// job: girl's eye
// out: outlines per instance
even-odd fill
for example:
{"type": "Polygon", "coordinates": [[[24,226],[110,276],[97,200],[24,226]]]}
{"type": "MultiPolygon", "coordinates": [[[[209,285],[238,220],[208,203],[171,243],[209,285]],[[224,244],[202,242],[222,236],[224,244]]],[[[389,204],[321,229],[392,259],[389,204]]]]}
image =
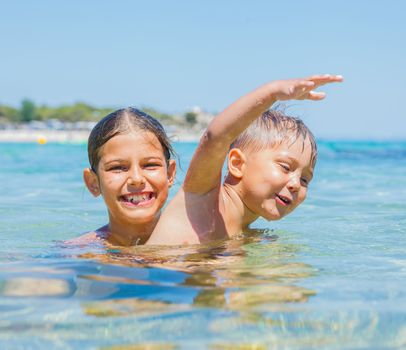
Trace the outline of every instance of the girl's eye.
{"type": "Polygon", "coordinates": [[[148,163],[144,166],[147,168],[156,168],[161,166],[161,164],[157,163],[148,163]]]}
{"type": "Polygon", "coordinates": [[[113,166],[109,168],[109,171],[118,172],[125,171],[128,169],[124,166],[122,165],[115,165],[117,166],[113,166]]]}

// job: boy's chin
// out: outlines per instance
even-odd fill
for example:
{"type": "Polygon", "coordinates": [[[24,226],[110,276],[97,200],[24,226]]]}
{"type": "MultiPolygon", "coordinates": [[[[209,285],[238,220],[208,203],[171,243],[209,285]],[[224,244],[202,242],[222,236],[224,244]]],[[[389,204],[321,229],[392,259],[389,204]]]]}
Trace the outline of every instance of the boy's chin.
{"type": "Polygon", "coordinates": [[[275,217],[277,216],[274,216],[270,217],[263,217],[265,220],[270,221],[276,221],[281,219],[285,216],[281,216],[275,217]]]}
{"type": "Polygon", "coordinates": [[[274,212],[267,213],[263,216],[262,217],[268,221],[276,221],[281,219],[288,215],[291,212],[284,212],[282,213],[278,211],[272,211],[274,212]]]}

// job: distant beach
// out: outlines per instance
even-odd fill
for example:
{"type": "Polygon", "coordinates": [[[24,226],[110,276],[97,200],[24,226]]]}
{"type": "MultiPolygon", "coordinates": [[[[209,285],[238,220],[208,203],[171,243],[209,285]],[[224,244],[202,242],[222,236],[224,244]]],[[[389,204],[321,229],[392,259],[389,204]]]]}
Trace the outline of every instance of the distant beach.
{"type": "MultiPolygon", "coordinates": [[[[24,129],[9,129],[5,130],[0,130],[0,142],[17,142],[38,143],[43,144],[48,142],[67,143],[83,143],[87,142],[90,131],[86,130],[56,130],[44,129],[40,130],[24,129]]],[[[179,130],[167,132],[173,141],[190,142],[198,141],[202,132],[198,132],[189,130],[177,129],[179,130]]]]}
{"type": "Polygon", "coordinates": [[[36,142],[40,143],[53,142],[70,142],[77,143],[86,142],[90,131],[82,130],[17,130],[0,130],[0,142],[36,142]]]}
{"type": "MultiPolygon", "coordinates": [[[[29,100],[23,100],[20,109],[0,104],[0,142],[20,142],[45,144],[49,142],[60,143],[86,143],[90,132],[103,115],[110,113],[113,109],[105,108],[98,108],[82,103],[56,107],[40,106],[29,100]]],[[[186,112],[179,114],[173,114],[163,113],[152,108],[144,107],[143,111],[157,119],[164,127],[168,136],[174,141],[185,142],[198,141],[202,133],[207,127],[215,115],[196,106],[186,112]]]]}

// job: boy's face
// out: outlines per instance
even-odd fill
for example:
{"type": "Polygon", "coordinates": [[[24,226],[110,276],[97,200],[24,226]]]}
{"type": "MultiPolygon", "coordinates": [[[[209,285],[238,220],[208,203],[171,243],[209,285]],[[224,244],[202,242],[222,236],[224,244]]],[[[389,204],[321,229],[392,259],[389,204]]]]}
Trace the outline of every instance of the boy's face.
{"type": "Polygon", "coordinates": [[[246,206],[253,214],[261,216],[268,220],[278,220],[290,213],[306,198],[308,186],[313,176],[313,168],[311,164],[312,153],[310,140],[306,139],[303,145],[303,139],[300,138],[291,145],[288,140],[273,147],[254,152],[245,152],[245,161],[242,169],[241,186],[241,198],[246,206]]]}

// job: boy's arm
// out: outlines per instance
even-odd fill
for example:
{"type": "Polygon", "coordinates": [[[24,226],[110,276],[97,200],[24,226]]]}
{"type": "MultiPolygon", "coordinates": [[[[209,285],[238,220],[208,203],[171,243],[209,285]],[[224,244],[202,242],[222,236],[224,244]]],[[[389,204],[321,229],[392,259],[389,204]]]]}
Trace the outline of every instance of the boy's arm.
{"type": "Polygon", "coordinates": [[[191,161],[183,186],[185,192],[190,192],[200,194],[204,194],[218,186],[221,179],[221,170],[230,145],[251,123],[277,101],[296,99],[320,100],[326,97],[324,93],[312,91],[317,87],[329,83],[342,81],[342,77],[335,75],[318,75],[307,78],[275,81],[267,84],[242,97],[232,104],[216,117],[212,121],[203,135],[191,161]]]}

